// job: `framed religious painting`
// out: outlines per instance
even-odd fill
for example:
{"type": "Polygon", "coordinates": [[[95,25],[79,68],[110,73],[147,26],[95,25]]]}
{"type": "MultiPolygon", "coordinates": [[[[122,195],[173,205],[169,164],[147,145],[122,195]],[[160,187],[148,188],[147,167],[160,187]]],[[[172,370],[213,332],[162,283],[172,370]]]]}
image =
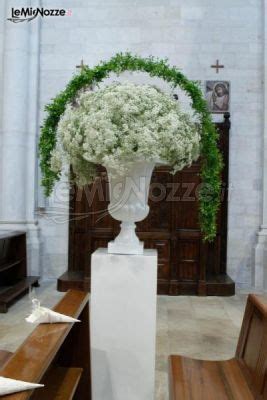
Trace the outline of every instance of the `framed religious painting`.
{"type": "Polygon", "coordinates": [[[224,113],[230,111],[230,81],[206,81],[205,90],[205,94],[208,106],[210,112],[215,113],[224,113]]]}

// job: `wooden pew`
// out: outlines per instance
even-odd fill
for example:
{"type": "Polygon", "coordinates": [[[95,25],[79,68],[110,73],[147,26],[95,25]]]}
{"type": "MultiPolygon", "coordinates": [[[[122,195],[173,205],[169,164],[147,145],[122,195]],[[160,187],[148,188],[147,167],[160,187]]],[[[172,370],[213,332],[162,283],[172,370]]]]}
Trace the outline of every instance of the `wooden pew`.
{"type": "Polygon", "coordinates": [[[170,382],[170,400],[251,400],[255,399],[260,400],[267,400],[267,298],[250,294],[248,298],[242,326],[236,352],[235,358],[225,361],[208,361],[196,360],[176,355],[170,356],[170,382]]]}
{"type": "Polygon", "coordinates": [[[8,351],[2,350],[0,350],[0,368],[2,368],[6,362],[10,359],[13,353],[8,351]]]}
{"type": "Polygon", "coordinates": [[[69,400],[73,399],[78,400],[91,400],[90,365],[89,315],[88,293],[71,289],[57,305],[54,310],[61,313],[80,319],[82,323],[42,324],[37,326],[32,333],[6,363],[0,371],[0,376],[36,383],[44,383],[45,387],[32,391],[28,391],[6,396],[2,396],[0,400],[69,400]]]}

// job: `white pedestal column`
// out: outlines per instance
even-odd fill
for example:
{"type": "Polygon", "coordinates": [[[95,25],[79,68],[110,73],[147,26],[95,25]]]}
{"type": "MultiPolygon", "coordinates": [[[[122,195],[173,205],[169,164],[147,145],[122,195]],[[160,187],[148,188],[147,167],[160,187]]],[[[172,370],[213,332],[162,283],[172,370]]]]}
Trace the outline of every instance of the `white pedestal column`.
{"type": "Polygon", "coordinates": [[[145,250],[143,255],[120,255],[108,254],[106,249],[99,249],[92,254],[91,269],[91,309],[90,314],[92,383],[93,400],[154,400],[155,373],[156,309],[157,267],[157,254],[155,250],[145,250]]]}

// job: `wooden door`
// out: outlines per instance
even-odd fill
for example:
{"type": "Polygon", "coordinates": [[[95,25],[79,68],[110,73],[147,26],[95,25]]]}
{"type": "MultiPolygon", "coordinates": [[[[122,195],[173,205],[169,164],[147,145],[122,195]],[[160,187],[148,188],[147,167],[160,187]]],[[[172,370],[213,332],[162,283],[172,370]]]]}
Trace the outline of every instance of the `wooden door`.
{"type": "MultiPolygon", "coordinates": [[[[225,114],[225,122],[217,124],[220,137],[218,144],[222,152],[224,160],[223,181],[223,191],[220,211],[218,215],[217,236],[213,244],[204,244],[202,240],[198,220],[198,190],[201,183],[200,174],[200,162],[194,163],[190,168],[186,168],[174,175],[169,173],[169,168],[163,167],[155,169],[152,177],[149,203],[151,211],[145,220],[137,224],[137,233],[140,239],[144,241],[146,248],[153,248],[158,250],[158,293],[163,294],[172,294],[229,295],[234,293],[234,284],[226,273],[227,243],[227,198],[228,176],[229,131],[230,127],[229,114],[225,114]]],[[[116,236],[119,231],[119,222],[114,220],[107,212],[108,198],[107,177],[104,169],[101,169],[101,176],[95,184],[80,190],[76,188],[71,195],[70,208],[69,251],[69,272],[77,272],[78,279],[85,279],[90,285],[90,254],[99,247],[106,247],[108,242],[116,236]]],[[[70,274],[65,274],[63,279],[67,280],[70,274]]]]}

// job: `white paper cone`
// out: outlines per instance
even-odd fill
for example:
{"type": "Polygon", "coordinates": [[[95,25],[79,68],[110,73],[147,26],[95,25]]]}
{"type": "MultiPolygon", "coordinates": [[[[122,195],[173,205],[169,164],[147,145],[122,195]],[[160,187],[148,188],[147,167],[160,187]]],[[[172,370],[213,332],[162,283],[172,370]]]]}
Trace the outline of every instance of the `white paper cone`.
{"type": "Polygon", "coordinates": [[[45,307],[38,307],[32,312],[30,316],[26,318],[26,321],[30,323],[34,323],[38,324],[43,323],[66,323],[80,322],[80,320],[58,313],[49,309],[45,307]]]}
{"type": "Polygon", "coordinates": [[[0,396],[6,395],[10,394],[27,390],[32,390],[37,388],[44,387],[44,385],[40,384],[35,384],[17,380],[12,379],[3,377],[0,377],[0,396]]]}

